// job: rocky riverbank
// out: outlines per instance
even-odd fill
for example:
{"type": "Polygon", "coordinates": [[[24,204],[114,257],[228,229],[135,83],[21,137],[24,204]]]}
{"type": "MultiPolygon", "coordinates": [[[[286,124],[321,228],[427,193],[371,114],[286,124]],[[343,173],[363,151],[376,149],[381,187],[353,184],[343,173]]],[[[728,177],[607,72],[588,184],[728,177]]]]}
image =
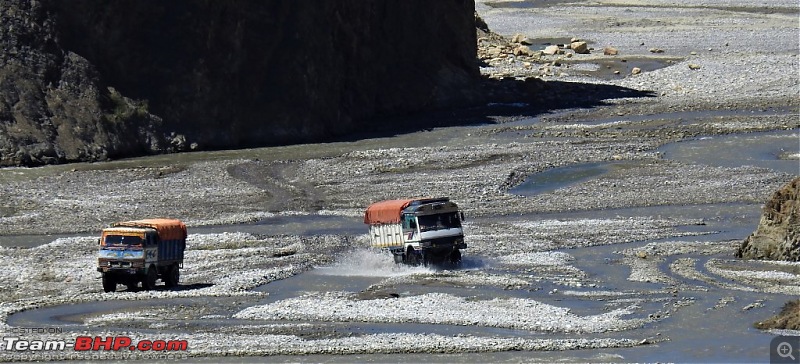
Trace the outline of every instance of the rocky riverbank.
{"type": "Polygon", "coordinates": [[[754,233],[747,237],[737,253],[738,257],[749,259],[762,259],[796,261],[800,261],[800,177],[793,180],[774,193],[764,206],[763,213],[757,229],[754,233]]]}

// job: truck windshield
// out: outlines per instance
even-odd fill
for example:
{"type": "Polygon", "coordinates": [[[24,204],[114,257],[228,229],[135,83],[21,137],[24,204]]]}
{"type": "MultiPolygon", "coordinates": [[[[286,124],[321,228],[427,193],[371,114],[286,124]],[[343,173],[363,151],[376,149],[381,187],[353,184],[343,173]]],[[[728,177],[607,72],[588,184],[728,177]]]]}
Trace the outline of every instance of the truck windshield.
{"type": "Polygon", "coordinates": [[[123,246],[142,245],[143,241],[141,237],[135,236],[110,235],[109,235],[105,236],[105,246],[123,246]]]}
{"type": "Polygon", "coordinates": [[[457,212],[456,212],[442,214],[432,215],[418,216],[420,231],[443,230],[441,229],[459,228],[462,226],[457,212]]]}

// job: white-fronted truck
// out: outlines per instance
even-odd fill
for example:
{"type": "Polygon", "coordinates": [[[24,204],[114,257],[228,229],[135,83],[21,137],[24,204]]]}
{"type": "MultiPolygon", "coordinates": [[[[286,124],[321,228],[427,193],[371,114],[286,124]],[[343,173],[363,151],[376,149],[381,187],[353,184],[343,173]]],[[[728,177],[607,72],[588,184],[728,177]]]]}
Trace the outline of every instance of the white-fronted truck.
{"type": "Polygon", "coordinates": [[[455,203],[445,197],[441,198],[430,198],[387,200],[373,203],[366,209],[364,222],[369,225],[369,233],[372,247],[387,250],[392,254],[396,263],[404,263],[409,265],[450,263],[457,264],[461,262],[461,249],[466,249],[462,226],[464,216],[455,203]]]}

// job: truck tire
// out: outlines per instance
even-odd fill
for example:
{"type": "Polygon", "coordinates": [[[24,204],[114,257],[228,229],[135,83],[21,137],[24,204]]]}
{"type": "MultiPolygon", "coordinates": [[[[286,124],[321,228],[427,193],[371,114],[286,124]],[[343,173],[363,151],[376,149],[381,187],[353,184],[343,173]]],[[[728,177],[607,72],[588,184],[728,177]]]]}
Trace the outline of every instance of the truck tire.
{"type": "Polygon", "coordinates": [[[108,275],[104,274],[102,277],[102,283],[104,291],[105,292],[115,292],[117,283],[115,279],[112,277],[108,275]]]}
{"type": "Polygon", "coordinates": [[[145,290],[151,290],[155,289],[156,282],[157,278],[157,272],[155,266],[149,267],[145,276],[142,282],[142,288],[145,290]]]}
{"type": "Polygon", "coordinates": [[[449,257],[449,260],[451,264],[458,265],[460,264],[462,260],[462,256],[461,255],[460,250],[457,249],[452,251],[449,257]]]}
{"type": "Polygon", "coordinates": [[[413,248],[409,246],[406,252],[404,257],[405,262],[407,265],[416,266],[420,265],[422,258],[419,253],[418,255],[413,248]]]}
{"type": "Polygon", "coordinates": [[[173,263],[169,268],[166,274],[165,280],[165,285],[170,288],[173,288],[177,286],[180,278],[179,266],[173,263]]]}
{"type": "Polygon", "coordinates": [[[419,254],[419,262],[420,262],[422,266],[427,267],[434,264],[434,258],[432,255],[425,251],[424,251],[419,254]]]}

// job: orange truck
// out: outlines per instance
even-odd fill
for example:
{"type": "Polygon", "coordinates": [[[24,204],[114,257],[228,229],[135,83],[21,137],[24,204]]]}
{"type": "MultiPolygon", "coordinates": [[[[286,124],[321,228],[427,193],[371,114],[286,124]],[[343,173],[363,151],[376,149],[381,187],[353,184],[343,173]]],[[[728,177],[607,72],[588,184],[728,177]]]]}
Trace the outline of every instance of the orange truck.
{"type": "Polygon", "coordinates": [[[364,219],[364,223],[369,225],[371,245],[373,248],[384,249],[392,254],[396,263],[402,263],[411,265],[448,263],[457,264],[461,262],[461,249],[466,248],[461,221],[465,220],[464,215],[459,209],[457,205],[446,197],[439,198],[426,198],[387,200],[373,203],[366,208],[364,219]]]}
{"type": "Polygon", "coordinates": [[[105,292],[115,292],[118,283],[125,285],[130,289],[136,289],[140,282],[144,290],[155,289],[157,279],[161,279],[168,288],[178,286],[180,270],[183,266],[184,252],[186,245],[187,229],[184,223],[176,219],[158,218],[118,222],[103,230],[99,242],[98,264],[97,269],[102,275],[103,288],[105,292]]]}

